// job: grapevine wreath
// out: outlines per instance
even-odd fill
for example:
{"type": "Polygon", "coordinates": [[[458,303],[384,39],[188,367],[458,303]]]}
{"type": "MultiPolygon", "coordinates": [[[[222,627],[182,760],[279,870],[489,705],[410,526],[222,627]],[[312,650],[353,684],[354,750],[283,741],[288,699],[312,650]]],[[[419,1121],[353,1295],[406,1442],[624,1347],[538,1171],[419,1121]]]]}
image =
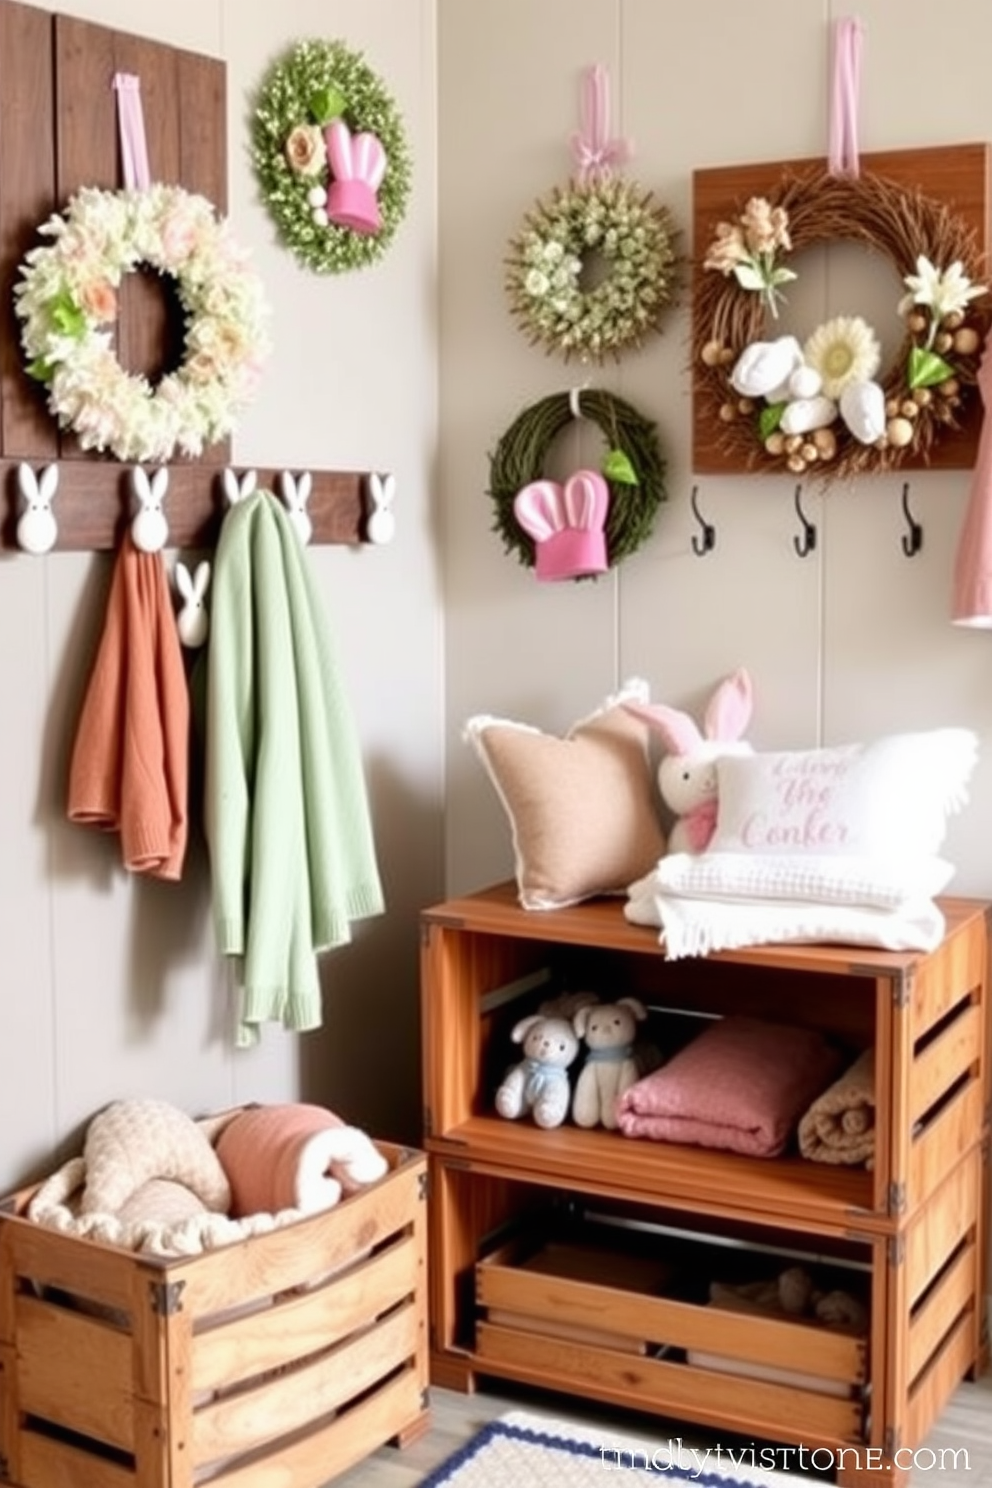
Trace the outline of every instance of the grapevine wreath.
{"type": "Polygon", "coordinates": [[[534,567],[536,547],[515,516],[514,500],[520,490],[543,475],[546,461],[556,438],[579,416],[598,427],[608,446],[601,465],[609,490],[609,504],[604,529],[609,567],[635,551],[650,535],[659,504],[667,498],[664,461],[654,424],[624,400],[600,389],[585,389],[578,393],[551,394],[524,409],[500,438],[490,459],[489,493],[494,505],[494,530],[498,532],[507,552],[514,553],[522,565],[534,567]]]}
{"type": "Polygon", "coordinates": [[[718,429],[721,448],[744,463],[835,479],[894,468],[908,455],[926,458],[935,442],[959,426],[960,410],[973,389],[985,333],[984,286],[975,282],[983,270],[973,229],[946,204],[877,175],[838,176],[826,172],[786,178],[774,201],[753,196],[733,222],[719,222],[697,277],[693,340],[694,382],[703,420],[718,429]],[[880,345],[873,330],[860,316],[837,316],[815,329],[802,345],[793,336],[776,336],[774,327],[783,286],[796,278],[787,256],[832,239],[852,239],[890,261],[907,291],[896,307],[904,325],[900,347],[890,367],[882,370],[880,345]]]}
{"type": "Polygon", "coordinates": [[[367,66],[361,54],[348,49],[339,41],[310,40],[300,42],[272,66],[261,85],[254,111],[251,152],[261,194],[283,241],[305,266],[319,273],[335,273],[365,267],[379,258],[390,243],[405,212],[410,189],[411,163],[403,125],[397,106],[378,76],[367,66]],[[358,147],[362,142],[379,153],[381,164],[375,178],[376,218],[375,226],[359,230],[328,215],[328,195],[333,189],[333,165],[329,160],[331,128],[343,122],[358,147]]]}
{"type": "Polygon", "coordinates": [[[113,191],[84,187],[38,230],[52,241],[27,252],[13,295],[29,374],[47,386],[49,408],[63,429],[73,431],[83,449],[106,451],[126,461],[167,461],[175,450],[192,457],[232,432],[238,413],[253,393],[268,344],[265,328],[267,309],[260,281],[209,200],[172,185],[156,183],[147,188],[113,191]],[[185,318],[184,361],[153,385],[146,377],[125,372],[112,345],[122,278],[143,264],[172,279],[185,318]]]}
{"type": "Polygon", "coordinates": [[[505,281],[512,311],[530,340],[547,351],[598,362],[641,344],[658,326],[674,296],[677,264],[672,223],[668,210],[631,181],[608,172],[555,190],[531,209],[509,247],[505,281]]]}

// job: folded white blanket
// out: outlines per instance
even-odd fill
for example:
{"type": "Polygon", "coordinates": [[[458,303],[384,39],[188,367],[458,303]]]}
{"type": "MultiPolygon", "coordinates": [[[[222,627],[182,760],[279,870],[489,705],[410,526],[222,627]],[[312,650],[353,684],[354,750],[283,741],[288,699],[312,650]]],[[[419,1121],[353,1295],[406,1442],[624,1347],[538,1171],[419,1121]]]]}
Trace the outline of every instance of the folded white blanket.
{"type": "Polygon", "coordinates": [[[669,853],[661,858],[649,876],[659,890],[695,898],[780,900],[897,910],[907,900],[930,899],[948,886],[956,871],[951,861],[935,856],[891,858],[861,855],[726,852],[710,850],[702,853],[669,853]]]}
{"type": "Polygon", "coordinates": [[[892,950],[933,950],[942,940],[946,923],[938,906],[928,898],[907,899],[888,909],[851,905],[740,897],[720,899],[678,894],[661,887],[657,871],[630,886],[624,914],[631,923],[660,927],[660,939],[670,959],[753,945],[786,942],[850,944],[892,950]]]}

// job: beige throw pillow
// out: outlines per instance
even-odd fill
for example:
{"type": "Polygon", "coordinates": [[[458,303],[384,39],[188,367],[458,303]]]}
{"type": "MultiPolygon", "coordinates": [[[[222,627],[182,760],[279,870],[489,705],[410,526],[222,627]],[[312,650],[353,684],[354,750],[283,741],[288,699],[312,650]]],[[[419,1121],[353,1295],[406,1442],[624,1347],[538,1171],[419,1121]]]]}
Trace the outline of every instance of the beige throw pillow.
{"type": "Polygon", "coordinates": [[[635,680],[591,716],[577,723],[564,738],[546,734],[530,725],[482,714],[468,720],[464,736],[475,748],[505,808],[511,826],[519,900],[526,909],[555,909],[600,895],[623,895],[630,883],[650,870],[666,850],[648,757],[648,725],[625,710],[624,702],[647,702],[647,685],[635,680]]]}

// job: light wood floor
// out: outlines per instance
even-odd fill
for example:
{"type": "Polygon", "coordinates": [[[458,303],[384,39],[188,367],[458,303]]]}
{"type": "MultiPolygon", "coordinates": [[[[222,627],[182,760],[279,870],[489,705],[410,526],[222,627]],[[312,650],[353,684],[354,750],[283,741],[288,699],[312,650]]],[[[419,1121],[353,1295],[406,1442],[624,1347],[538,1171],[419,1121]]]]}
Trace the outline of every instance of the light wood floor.
{"type": "MultiPolygon", "coordinates": [[[[583,1407],[576,1400],[528,1392],[509,1385],[502,1392],[467,1395],[439,1389],[431,1391],[431,1430],[402,1452],[388,1446],[334,1481],[333,1488],[415,1488],[429,1471],[450,1456],[487,1421],[509,1410],[522,1409],[594,1427],[602,1425],[606,1441],[611,1431],[640,1440],[665,1443],[670,1433],[705,1444],[714,1438],[629,1412],[611,1412],[600,1407],[583,1407]]],[[[992,1483],[992,1372],[977,1382],[961,1385],[925,1444],[935,1452],[966,1449],[968,1456],[968,1467],[960,1456],[957,1467],[948,1466],[948,1457],[936,1460],[924,1453],[911,1479],[914,1488],[984,1488],[992,1483]]],[[[744,1469],[732,1475],[747,1478],[744,1469]]]]}

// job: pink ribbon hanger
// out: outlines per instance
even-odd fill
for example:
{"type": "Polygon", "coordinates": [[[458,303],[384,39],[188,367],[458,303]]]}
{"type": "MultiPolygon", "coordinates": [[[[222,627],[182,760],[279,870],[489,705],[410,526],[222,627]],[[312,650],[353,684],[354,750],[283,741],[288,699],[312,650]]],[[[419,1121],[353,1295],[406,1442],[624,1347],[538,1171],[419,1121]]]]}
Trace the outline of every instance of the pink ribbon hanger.
{"type": "Polygon", "coordinates": [[[842,17],[835,22],[833,68],[830,104],[828,163],[830,175],[859,176],[858,122],[861,67],[861,53],[864,28],[857,17],[842,17]]]}
{"type": "Polygon", "coordinates": [[[583,78],[580,103],[580,130],[572,135],[571,144],[579,184],[585,185],[610,174],[613,168],[624,164],[632,155],[632,148],[628,140],[620,136],[610,139],[610,106],[608,69],[603,64],[596,64],[587,69],[583,78]]]}
{"type": "Polygon", "coordinates": [[[113,80],[113,86],[117,95],[119,132],[124,183],[126,189],[145,190],[151,185],[146,138],[140,92],[140,78],[134,74],[115,73],[113,80]]]}

